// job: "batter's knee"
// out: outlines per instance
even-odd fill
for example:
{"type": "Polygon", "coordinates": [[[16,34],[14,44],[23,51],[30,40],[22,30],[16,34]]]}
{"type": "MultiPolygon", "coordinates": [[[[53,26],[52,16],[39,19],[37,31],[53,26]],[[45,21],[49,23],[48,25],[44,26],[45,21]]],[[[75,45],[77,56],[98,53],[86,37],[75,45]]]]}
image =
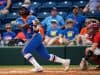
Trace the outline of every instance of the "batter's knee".
{"type": "Polygon", "coordinates": [[[28,61],[32,56],[33,55],[29,52],[28,52],[24,49],[23,48],[21,52],[25,59],[26,58],[28,61]]]}

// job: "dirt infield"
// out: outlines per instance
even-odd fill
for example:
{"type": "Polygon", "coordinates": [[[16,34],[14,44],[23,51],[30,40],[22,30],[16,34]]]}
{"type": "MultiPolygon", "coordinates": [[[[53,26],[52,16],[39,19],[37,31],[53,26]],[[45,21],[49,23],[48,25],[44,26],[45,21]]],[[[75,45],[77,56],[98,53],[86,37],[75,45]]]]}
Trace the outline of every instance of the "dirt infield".
{"type": "Polygon", "coordinates": [[[31,70],[32,67],[12,67],[14,68],[8,67],[3,68],[5,67],[2,68],[1,66],[0,71],[0,75],[100,75],[100,70],[95,70],[92,68],[91,68],[87,71],[82,71],[78,68],[73,67],[75,68],[70,68],[70,70],[66,72],[62,70],[64,69],[61,67],[46,67],[44,68],[44,72],[38,73],[33,73],[31,70]]]}

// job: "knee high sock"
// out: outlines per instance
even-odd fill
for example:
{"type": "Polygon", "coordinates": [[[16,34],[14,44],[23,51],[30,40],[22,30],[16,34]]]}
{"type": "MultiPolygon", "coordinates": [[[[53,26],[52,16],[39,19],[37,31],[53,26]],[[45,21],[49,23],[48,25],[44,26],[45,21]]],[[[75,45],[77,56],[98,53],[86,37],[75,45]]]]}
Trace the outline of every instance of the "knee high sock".
{"type": "Polygon", "coordinates": [[[39,64],[32,55],[31,53],[28,53],[23,56],[36,68],[41,66],[39,64]]]}
{"type": "Polygon", "coordinates": [[[55,55],[51,54],[50,55],[50,59],[49,60],[54,62],[61,63],[61,64],[65,63],[65,59],[63,59],[55,55]]]}

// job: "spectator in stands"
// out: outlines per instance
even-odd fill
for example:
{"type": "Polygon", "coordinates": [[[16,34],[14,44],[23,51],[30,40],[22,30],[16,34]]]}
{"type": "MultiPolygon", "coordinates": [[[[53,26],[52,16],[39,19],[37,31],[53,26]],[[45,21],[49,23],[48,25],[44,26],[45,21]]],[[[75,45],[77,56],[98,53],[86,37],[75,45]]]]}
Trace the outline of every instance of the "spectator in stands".
{"type": "Polygon", "coordinates": [[[20,40],[26,41],[27,40],[23,32],[18,32],[15,38],[18,39],[22,39],[20,40]]]}
{"type": "Polygon", "coordinates": [[[57,26],[57,21],[56,20],[52,20],[51,23],[51,28],[46,32],[45,41],[44,39],[44,44],[47,45],[47,46],[60,44],[58,40],[58,37],[60,30],[57,26]]]}
{"type": "Polygon", "coordinates": [[[82,28],[80,32],[81,35],[87,34],[87,29],[88,25],[92,22],[91,21],[90,19],[86,19],[85,23],[85,27],[82,28]]]}
{"type": "Polygon", "coordinates": [[[91,22],[94,23],[100,24],[99,20],[94,18],[91,18],[91,22]]]}
{"type": "Polygon", "coordinates": [[[57,27],[62,28],[64,25],[64,20],[61,15],[60,17],[57,13],[57,8],[55,7],[53,7],[51,11],[51,16],[46,17],[42,22],[43,27],[46,27],[46,31],[48,31],[50,29],[51,25],[51,21],[55,19],[56,20],[58,24],[57,27]]]}
{"type": "Polygon", "coordinates": [[[96,22],[99,26],[100,24],[100,22],[97,18],[96,22]]]}
{"type": "Polygon", "coordinates": [[[24,5],[25,3],[26,7],[29,7],[31,5],[31,1],[29,0],[24,0],[24,5]]]}
{"type": "Polygon", "coordinates": [[[83,11],[85,13],[89,11],[99,10],[100,8],[100,0],[89,0],[88,4],[86,6],[83,11]]]}
{"type": "Polygon", "coordinates": [[[81,15],[79,12],[79,7],[78,6],[74,6],[73,8],[73,12],[67,16],[67,20],[68,19],[70,18],[74,20],[74,27],[78,28],[79,32],[80,31],[84,24],[85,20],[85,16],[81,15]]]}
{"type": "Polygon", "coordinates": [[[64,44],[68,45],[72,45],[76,38],[79,33],[77,28],[74,27],[74,20],[70,19],[67,19],[65,26],[65,29],[62,31],[60,36],[62,37],[63,35],[63,39],[62,40],[64,44]]]}
{"type": "Polygon", "coordinates": [[[92,43],[88,38],[88,33],[87,35],[88,27],[89,27],[91,23],[95,23],[99,25],[99,20],[95,19],[91,18],[93,19],[86,19],[85,23],[85,27],[81,29],[80,35],[77,37],[77,44],[80,45],[86,45],[84,46],[88,45],[91,45],[92,43]]]}
{"type": "Polygon", "coordinates": [[[16,43],[19,47],[20,46],[24,45],[24,44],[26,41],[27,40],[23,32],[18,32],[15,38],[16,40],[17,38],[16,43]]]}
{"type": "Polygon", "coordinates": [[[92,44],[90,43],[92,42],[87,39],[88,35],[87,33],[88,29],[88,27],[91,23],[91,19],[86,19],[85,23],[85,27],[82,28],[80,32],[80,35],[78,35],[77,40],[77,45],[87,45],[92,44]]]}
{"type": "Polygon", "coordinates": [[[9,23],[7,23],[5,27],[6,31],[6,32],[3,33],[3,39],[5,43],[6,46],[8,44],[10,40],[14,39],[16,35],[15,32],[13,32],[11,28],[11,24],[9,23]]]}
{"type": "Polygon", "coordinates": [[[11,0],[0,0],[0,14],[7,14],[9,11],[9,9],[11,5],[11,0]]]}

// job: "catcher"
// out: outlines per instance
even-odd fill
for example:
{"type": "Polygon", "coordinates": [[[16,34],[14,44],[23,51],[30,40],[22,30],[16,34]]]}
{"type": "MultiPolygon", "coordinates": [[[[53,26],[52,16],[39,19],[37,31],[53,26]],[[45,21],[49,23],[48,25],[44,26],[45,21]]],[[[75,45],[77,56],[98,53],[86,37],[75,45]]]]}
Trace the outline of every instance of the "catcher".
{"type": "Polygon", "coordinates": [[[83,70],[87,70],[88,68],[88,60],[91,60],[95,62],[98,66],[97,65],[96,69],[100,69],[100,25],[98,25],[95,23],[91,23],[88,28],[88,39],[92,41],[92,43],[93,43],[91,47],[86,48],[85,52],[85,56],[86,57],[82,58],[82,60],[80,64],[80,68],[83,70]]]}

